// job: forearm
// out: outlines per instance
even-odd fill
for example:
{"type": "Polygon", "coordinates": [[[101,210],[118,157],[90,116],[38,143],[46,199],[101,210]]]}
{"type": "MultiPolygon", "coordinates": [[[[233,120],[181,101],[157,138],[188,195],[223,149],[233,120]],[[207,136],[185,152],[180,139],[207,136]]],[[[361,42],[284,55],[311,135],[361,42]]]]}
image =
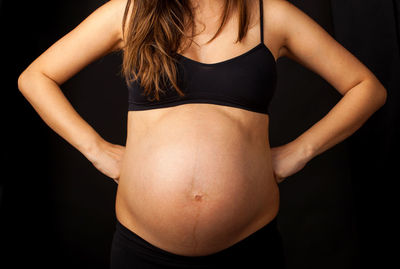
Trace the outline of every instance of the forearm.
{"type": "Polygon", "coordinates": [[[30,71],[21,75],[18,81],[18,87],[20,91],[48,126],[83,154],[89,159],[103,141],[101,137],[75,110],[62,92],[58,85],[52,80],[39,72],[30,71]]]}
{"type": "Polygon", "coordinates": [[[369,117],[385,103],[386,99],[386,91],[381,84],[377,83],[372,80],[364,80],[348,91],[336,105],[330,110],[328,114],[292,142],[303,152],[305,158],[309,160],[334,146],[351,135],[365,123],[369,117]]]}

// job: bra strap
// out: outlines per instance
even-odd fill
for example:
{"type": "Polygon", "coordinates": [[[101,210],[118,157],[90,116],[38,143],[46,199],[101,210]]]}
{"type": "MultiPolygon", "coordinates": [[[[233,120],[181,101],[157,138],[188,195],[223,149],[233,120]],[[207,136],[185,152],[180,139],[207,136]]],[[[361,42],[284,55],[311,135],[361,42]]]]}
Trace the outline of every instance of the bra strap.
{"type": "Polygon", "coordinates": [[[260,10],[260,29],[261,43],[264,43],[264,38],[263,21],[263,0],[259,0],[260,10]]]}

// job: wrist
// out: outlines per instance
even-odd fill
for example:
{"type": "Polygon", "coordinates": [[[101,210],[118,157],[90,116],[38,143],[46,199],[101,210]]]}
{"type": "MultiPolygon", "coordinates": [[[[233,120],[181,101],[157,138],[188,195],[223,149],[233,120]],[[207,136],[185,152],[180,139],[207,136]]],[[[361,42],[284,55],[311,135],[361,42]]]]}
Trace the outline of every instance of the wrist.
{"type": "Polygon", "coordinates": [[[84,140],[79,149],[79,150],[89,161],[93,162],[95,158],[99,153],[107,142],[103,138],[98,135],[94,135],[88,139],[84,140]]]}
{"type": "Polygon", "coordinates": [[[300,158],[304,161],[307,162],[314,158],[316,154],[317,151],[315,145],[299,137],[291,142],[289,143],[291,144],[295,147],[297,152],[300,154],[300,158]]]}

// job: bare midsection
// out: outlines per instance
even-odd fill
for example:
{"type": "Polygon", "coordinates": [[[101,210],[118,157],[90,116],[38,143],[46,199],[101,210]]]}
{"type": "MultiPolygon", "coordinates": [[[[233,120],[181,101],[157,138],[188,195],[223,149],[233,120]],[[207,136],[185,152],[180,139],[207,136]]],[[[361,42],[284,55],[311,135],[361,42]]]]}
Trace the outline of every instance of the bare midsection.
{"type": "Polygon", "coordinates": [[[231,108],[227,109],[206,104],[181,106],[170,109],[161,109],[158,118],[146,112],[129,113],[128,122],[128,137],[117,194],[116,209],[117,218],[130,229],[151,243],[168,251],[183,255],[203,255],[212,253],[227,247],[264,225],[276,215],[278,209],[279,195],[277,186],[273,178],[268,141],[268,123],[264,115],[231,108]]]}

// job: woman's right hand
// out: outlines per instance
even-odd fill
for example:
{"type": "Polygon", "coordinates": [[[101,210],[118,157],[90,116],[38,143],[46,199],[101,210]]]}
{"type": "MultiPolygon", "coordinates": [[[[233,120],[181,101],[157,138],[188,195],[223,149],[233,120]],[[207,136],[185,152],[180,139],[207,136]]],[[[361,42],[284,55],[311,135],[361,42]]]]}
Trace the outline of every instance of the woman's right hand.
{"type": "Polygon", "coordinates": [[[101,172],[107,176],[111,178],[118,184],[118,180],[119,180],[122,162],[124,155],[125,151],[125,147],[117,144],[113,144],[106,141],[102,141],[104,142],[100,143],[98,149],[89,157],[87,157],[90,162],[101,172]]]}

